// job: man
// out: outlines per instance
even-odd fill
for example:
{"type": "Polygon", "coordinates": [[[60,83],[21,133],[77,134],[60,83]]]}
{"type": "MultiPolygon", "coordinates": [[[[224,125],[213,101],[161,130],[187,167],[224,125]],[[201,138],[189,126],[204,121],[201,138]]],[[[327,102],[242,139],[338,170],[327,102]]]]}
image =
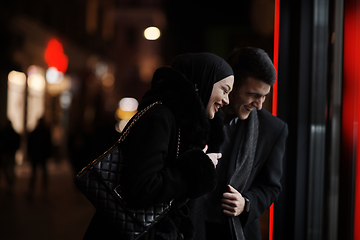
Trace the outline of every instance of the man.
{"type": "Polygon", "coordinates": [[[287,124],[261,108],[276,79],[276,72],[270,58],[263,50],[256,48],[244,48],[233,52],[228,59],[229,64],[233,67],[235,77],[234,88],[230,95],[230,105],[224,107],[226,139],[222,151],[223,156],[219,161],[217,168],[218,174],[218,184],[216,190],[204,197],[204,205],[206,224],[206,239],[228,239],[245,240],[262,239],[261,235],[259,218],[271,205],[277,198],[281,190],[282,160],[285,150],[285,144],[288,133],[287,124]]]}

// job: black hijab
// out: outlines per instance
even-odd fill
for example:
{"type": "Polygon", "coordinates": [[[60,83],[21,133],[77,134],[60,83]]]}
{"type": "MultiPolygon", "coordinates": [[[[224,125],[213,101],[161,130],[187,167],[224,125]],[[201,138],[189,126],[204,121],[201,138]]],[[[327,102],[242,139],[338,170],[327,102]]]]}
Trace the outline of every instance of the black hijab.
{"type": "Polygon", "coordinates": [[[146,92],[141,101],[138,108],[139,110],[143,109],[156,101],[160,101],[172,111],[178,124],[182,127],[182,142],[189,143],[189,146],[183,146],[184,149],[202,148],[208,143],[208,153],[215,152],[219,152],[222,143],[224,139],[223,124],[223,117],[220,110],[213,119],[208,119],[205,110],[211,95],[214,83],[234,74],[231,67],[222,58],[210,53],[197,53],[195,54],[184,54],[178,56],[174,59],[171,67],[164,66],[157,69],[154,74],[151,85],[151,89],[146,92]]]}
{"type": "Polygon", "coordinates": [[[234,75],[231,67],[226,61],[214,54],[210,53],[188,53],[177,56],[172,62],[171,67],[183,73],[194,85],[194,87],[199,93],[200,98],[205,108],[206,108],[212,92],[213,86],[215,83],[229,76],[234,75]]]}

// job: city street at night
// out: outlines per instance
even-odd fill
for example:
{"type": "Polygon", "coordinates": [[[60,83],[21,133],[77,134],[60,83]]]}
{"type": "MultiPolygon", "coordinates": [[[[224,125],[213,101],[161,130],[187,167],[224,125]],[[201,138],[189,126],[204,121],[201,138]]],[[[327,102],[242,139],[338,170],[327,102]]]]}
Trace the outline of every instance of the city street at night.
{"type": "Polygon", "coordinates": [[[43,191],[41,183],[42,172],[38,168],[36,183],[34,192],[32,196],[29,193],[29,183],[31,176],[31,167],[27,162],[15,168],[16,179],[13,191],[8,190],[5,184],[4,176],[1,172],[0,181],[0,231],[2,240],[28,240],[35,239],[39,240],[46,239],[56,240],[65,239],[69,240],[81,239],[94,212],[94,209],[84,196],[77,190],[73,180],[74,176],[71,166],[66,159],[57,163],[53,161],[48,161],[48,172],[49,176],[48,187],[48,191],[43,191]]]}

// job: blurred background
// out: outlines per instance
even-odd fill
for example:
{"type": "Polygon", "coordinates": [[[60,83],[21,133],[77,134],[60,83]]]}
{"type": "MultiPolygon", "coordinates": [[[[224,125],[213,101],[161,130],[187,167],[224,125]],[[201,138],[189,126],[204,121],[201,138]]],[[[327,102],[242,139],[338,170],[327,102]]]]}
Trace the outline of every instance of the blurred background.
{"type": "Polygon", "coordinates": [[[206,51],[213,52],[224,58],[236,47],[255,45],[264,49],[272,56],[273,47],[274,1],[267,0],[251,1],[243,1],[235,9],[230,1],[225,1],[220,4],[203,1],[194,1],[130,0],[126,1],[108,0],[104,1],[94,0],[50,2],[41,0],[27,1],[17,0],[1,3],[0,13],[1,19],[1,73],[1,115],[0,122],[3,127],[9,119],[15,131],[21,135],[21,150],[16,157],[18,165],[25,162],[28,136],[38,124],[38,119],[43,118],[45,125],[50,128],[52,140],[52,156],[57,162],[70,157],[78,134],[87,134],[93,143],[90,154],[97,155],[118,136],[114,131],[118,122],[129,117],[119,108],[119,101],[124,98],[133,98],[138,101],[150,85],[153,73],[159,66],[170,65],[172,59],[180,53],[206,51]]]}
{"type": "Polygon", "coordinates": [[[360,166],[360,158],[357,152],[360,134],[358,128],[359,114],[360,0],[311,0],[295,1],[263,0],[219,1],[191,0],[68,0],[56,1],[34,0],[11,0],[0,3],[0,189],[0,239],[81,239],[95,210],[73,184],[76,173],[114,143],[127,120],[136,112],[137,103],[149,88],[153,72],[160,66],[169,65],[175,56],[182,53],[208,51],[225,58],[233,48],[251,46],[264,49],[274,61],[278,72],[278,83],[263,106],[289,124],[288,150],[284,162],[283,190],[273,213],[265,212],[261,219],[263,239],[360,239],[360,166]]]}
{"type": "Polygon", "coordinates": [[[94,211],[92,205],[78,192],[73,183],[76,173],[92,160],[109,148],[117,139],[119,132],[129,118],[135,113],[137,102],[149,88],[153,73],[158,67],[169,65],[175,56],[182,53],[206,51],[215,53],[224,58],[229,54],[233,47],[254,44],[263,48],[271,55],[273,50],[274,0],[242,1],[236,4],[228,0],[221,2],[206,1],[124,0],[84,0],[44,1],[13,0],[0,2],[0,121],[3,143],[2,152],[8,156],[2,158],[3,164],[0,174],[0,239],[81,239],[94,211]],[[7,174],[13,167],[14,175],[7,174]]]}

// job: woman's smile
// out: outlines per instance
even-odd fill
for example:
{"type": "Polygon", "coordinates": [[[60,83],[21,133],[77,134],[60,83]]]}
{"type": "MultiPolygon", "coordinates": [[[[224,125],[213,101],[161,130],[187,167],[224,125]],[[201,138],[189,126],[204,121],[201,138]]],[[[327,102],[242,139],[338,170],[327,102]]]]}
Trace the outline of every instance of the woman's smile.
{"type": "Polygon", "coordinates": [[[214,103],[214,107],[216,112],[218,112],[218,111],[222,106],[222,104],[216,103],[214,103]]]}
{"type": "Polygon", "coordinates": [[[213,88],[208,104],[206,108],[206,112],[209,119],[215,118],[214,117],[215,113],[219,112],[219,108],[223,107],[223,105],[228,105],[229,101],[228,96],[232,89],[234,80],[233,74],[219,81],[214,84],[213,88]]]}

